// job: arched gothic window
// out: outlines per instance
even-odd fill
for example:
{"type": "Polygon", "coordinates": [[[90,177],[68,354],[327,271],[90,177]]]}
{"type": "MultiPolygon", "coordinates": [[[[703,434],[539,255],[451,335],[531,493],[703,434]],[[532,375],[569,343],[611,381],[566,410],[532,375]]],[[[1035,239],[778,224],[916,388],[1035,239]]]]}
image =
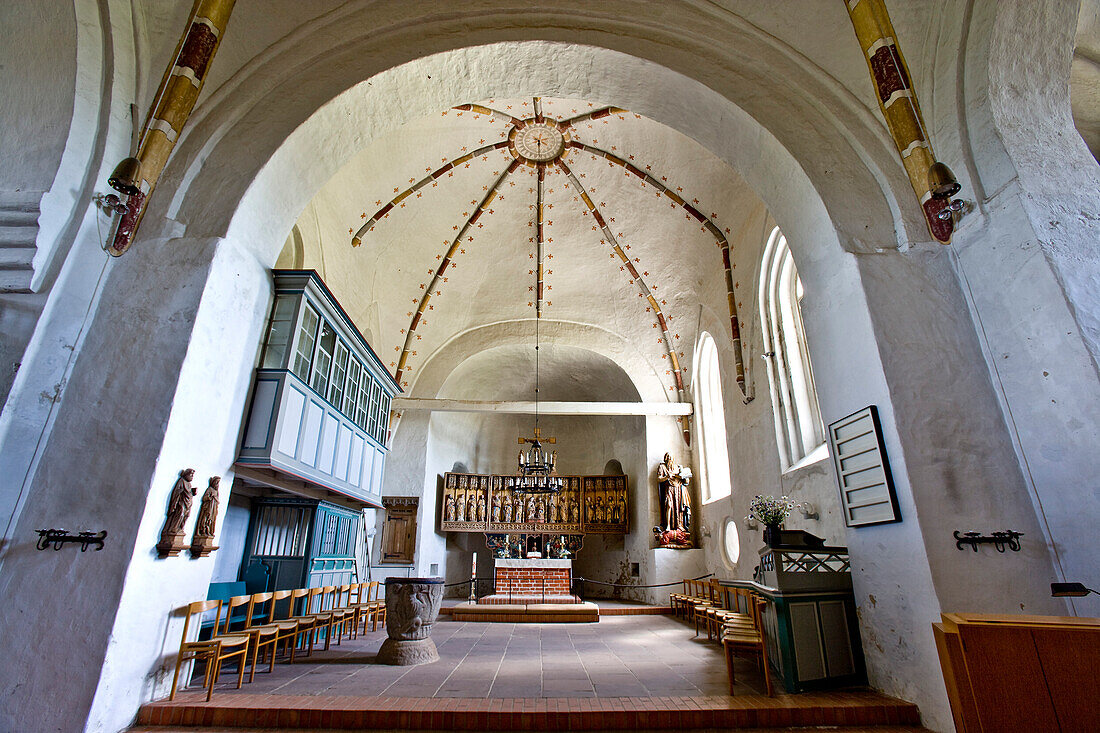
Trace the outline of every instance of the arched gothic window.
{"type": "Polygon", "coordinates": [[[719,368],[717,346],[709,333],[702,332],[695,352],[694,409],[697,420],[699,439],[699,453],[700,485],[705,503],[728,496],[731,492],[730,473],[724,405],[719,368]]]}
{"type": "Polygon", "coordinates": [[[787,470],[823,448],[824,432],[809,356],[800,306],[803,288],[786,239],[776,227],[770,234],[763,256],[759,293],[763,340],[773,405],[778,448],[783,469],[787,470]]]}

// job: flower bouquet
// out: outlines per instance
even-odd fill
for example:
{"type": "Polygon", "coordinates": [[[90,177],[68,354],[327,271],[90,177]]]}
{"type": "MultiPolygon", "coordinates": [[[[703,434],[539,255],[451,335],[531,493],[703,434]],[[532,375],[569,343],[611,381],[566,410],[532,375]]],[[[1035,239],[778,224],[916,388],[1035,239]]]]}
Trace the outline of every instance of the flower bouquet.
{"type": "Polygon", "coordinates": [[[782,496],[777,499],[771,496],[756,495],[751,501],[749,510],[751,515],[764,525],[771,526],[779,526],[786,520],[796,505],[786,496],[782,496]]]}
{"type": "Polygon", "coordinates": [[[795,508],[795,504],[786,496],[777,497],[758,495],[751,500],[749,514],[765,525],[764,540],[767,545],[774,546],[779,540],[780,535],[779,530],[781,525],[795,508]]]}

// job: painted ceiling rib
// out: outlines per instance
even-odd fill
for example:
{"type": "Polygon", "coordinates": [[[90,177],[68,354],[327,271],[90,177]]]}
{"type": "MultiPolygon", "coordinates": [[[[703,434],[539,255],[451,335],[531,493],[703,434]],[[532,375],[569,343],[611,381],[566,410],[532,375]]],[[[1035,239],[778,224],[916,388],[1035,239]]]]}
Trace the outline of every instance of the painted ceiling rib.
{"type": "Polygon", "coordinates": [[[375,212],[373,216],[353,235],[351,243],[354,248],[362,245],[362,238],[370,231],[377,222],[388,214],[393,208],[410,195],[426,185],[435,181],[449,171],[476,157],[483,155],[496,149],[506,148],[509,142],[505,140],[481,147],[458,158],[453,161],[447,162],[400,193],[375,212]]]}
{"type": "Polygon", "coordinates": [[[499,118],[505,120],[510,124],[514,126],[521,124],[522,120],[502,111],[496,110],[492,108],[477,104],[463,104],[451,108],[460,112],[467,111],[471,111],[477,114],[483,114],[499,118]]]}
{"type": "MultiPolygon", "coordinates": [[[[608,244],[623,263],[619,270],[628,273],[632,283],[638,286],[639,294],[646,299],[662,332],[662,338],[668,357],[671,362],[671,370],[680,400],[687,402],[681,369],[664,314],[659,304],[632,261],[625,253],[586,189],[561,157],[554,162],[575,187],[584,203],[600,228],[608,244]]],[[[687,420],[681,420],[685,441],[690,442],[689,424],[687,420]]]]}
{"type": "Polygon", "coordinates": [[[483,214],[489,210],[489,206],[497,194],[500,186],[507,177],[521,165],[521,160],[515,159],[495,180],[482,200],[460,228],[443,257],[430,282],[427,286],[406,332],[405,339],[395,373],[395,380],[403,387],[409,386],[402,379],[410,354],[416,354],[410,350],[414,339],[414,333],[422,321],[424,312],[428,307],[432,295],[441,293],[436,288],[458,249],[464,236],[483,214]]]}
{"type": "MultiPolygon", "coordinates": [[[[545,402],[540,400],[538,404],[539,414],[606,416],[643,415],[674,416],[679,417],[692,415],[693,407],[690,402],[611,402],[557,401],[545,402]]],[[[398,411],[417,411],[491,413],[514,414],[535,414],[535,401],[492,401],[398,397],[393,400],[392,409],[398,411]]]]}
{"type": "MultiPolygon", "coordinates": [[[[606,150],[574,140],[567,143],[571,147],[605,159],[610,163],[620,166],[646,184],[654,186],[658,191],[684,210],[686,214],[699,222],[701,228],[712,235],[722,253],[724,271],[727,289],[727,297],[731,328],[731,337],[735,361],[736,381],[743,395],[746,395],[745,373],[741,343],[740,327],[728,240],[723,232],[711,219],[696,208],[693,204],[686,201],[678,194],[652,175],[638,168],[626,160],[606,150]]],[[[608,234],[609,233],[601,218],[597,220],[608,234]]],[[[591,200],[585,196],[585,201],[592,210],[591,200]]]]}
{"type": "Polygon", "coordinates": [[[589,120],[597,120],[611,115],[629,113],[629,110],[612,106],[608,106],[564,120],[559,123],[562,129],[564,129],[589,120]]]}

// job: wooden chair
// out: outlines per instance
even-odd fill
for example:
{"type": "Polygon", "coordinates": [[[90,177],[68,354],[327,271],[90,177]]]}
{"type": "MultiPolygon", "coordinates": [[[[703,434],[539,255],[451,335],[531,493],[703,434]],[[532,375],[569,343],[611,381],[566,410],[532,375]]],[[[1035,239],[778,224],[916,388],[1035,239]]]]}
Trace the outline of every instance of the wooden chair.
{"type": "Polygon", "coordinates": [[[352,584],[349,596],[349,607],[354,610],[351,621],[352,636],[356,639],[361,623],[365,627],[367,621],[376,610],[379,603],[373,596],[379,584],[378,580],[365,583],[352,584]]]}
{"type": "Polygon", "coordinates": [[[340,644],[344,634],[351,634],[349,626],[357,616],[357,610],[352,607],[352,584],[345,584],[336,588],[330,608],[334,615],[333,625],[338,629],[336,637],[337,644],[340,644]]]}
{"type": "Polygon", "coordinates": [[[284,649],[290,663],[293,663],[299,636],[307,631],[300,628],[300,622],[294,615],[293,600],[292,596],[294,591],[287,589],[255,594],[253,598],[255,604],[254,608],[269,604],[265,626],[273,626],[278,629],[278,633],[274,651],[277,655],[279,641],[285,641],[284,649]],[[281,619],[277,618],[278,604],[283,601],[287,601],[286,613],[281,619]]]}
{"type": "MultiPolygon", "coordinates": [[[[216,634],[223,637],[243,635],[249,637],[249,646],[252,650],[252,659],[249,677],[250,682],[254,681],[255,668],[260,647],[272,645],[277,641],[278,629],[259,626],[252,626],[252,619],[254,608],[254,596],[244,595],[232,597],[225,601],[223,606],[226,610],[224,623],[221,629],[216,629],[216,634]],[[243,618],[233,619],[234,609],[244,608],[246,613],[243,618]],[[240,626],[236,631],[231,628],[235,624],[240,626]]],[[[274,650],[272,656],[272,669],[274,661],[274,650]]]]}
{"type": "Polygon", "coordinates": [[[722,638],[730,686],[730,694],[734,695],[735,678],[733,656],[748,654],[758,657],[765,681],[767,696],[774,696],[767,655],[767,646],[763,620],[764,609],[767,603],[764,599],[756,598],[752,604],[753,627],[748,629],[735,626],[726,627],[723,631],[722,638]]]}
{"type": "Polygon", "coordinates": [[[682,609],[682,605],[689,594],[688,588],[691,581],[683,578],[681,592],[676,592],[670,593],[669,601],[671,609],[674,615],[679,617],[682,609]]]}
{"type": "Polygon", "coordinates": [[[719,585],[719,606],[707,611],[708,639],[717,639],[720,643],[723,629],[728,626],[735,626],[741,628],[755,628],[750,605],[754,602],[754,594],[746,588],[739,588],[719,585]]]}
{"type": "Polygon", "coordinates": [[[308,589],[305,601],[305,611],[297,616],[300,622],[312,620],[312,626],[314,641],[311,641],[311,648],[321,630],[325,629],[325,650],[329,650],[336,615],[333,611],[325,608],[327,595],[334,594],[336,590],[335,585],[308,589]]]}
{"type": "MultiPolygon", "coordinates": [[[[368,615],[371,625],[371,631],[373,632],[380,627],[384,628],[386,621],[386,609],[385,600],[379,596],[382,586],[381,581],[371,581],[368,593],[368,599],[370,606],[368,610],[368,615]]],[[[364,620],[364,631],[366,622],[364,620]]]]}
{"type": "Polygon", "coordinates": [[[318,622],[317,618],[309,613],[309,605],[312,598],[312,589],[304,588],[287,591],[290,603],[287,620],[293,619],[297,624],[296,644],[300,638],[307,656],[311,656],[316,632],[318,622]]]}
{"type": "Polygon", "coordinates": [[[184,661],[204,659],[206,665],[204,685],[207,689],[207,702],[211,699],[213,687],[219,675],[222,661],[238,657],[238,675],[237,688],[242,687],[249,641],[248,635],[214,635],[211,639],[188,641],[192,618],[198,617],[201,623],[201,616],[208,611],[216,609],[214,629],[218,628],[221,618],[222,601],[215,599],[190,603],[186,608],[186,615],[180,647],[176,662],[169,700],[173,700],[176,691],[180,669],[184,661]]]}
{"type": "Polygon", "coordinates": [[[294,644],[298,623],[294,620],[275,621],[274,617],[275,609],[275,592],[264,592],[248,596],[248,611],[244,627],[234,633],[247,634],[250,638],[253,653],[249,681],[253,680],[261,649],[270,646],[271,656],[269,672],[273,670],[280,642],[286,642],[291,662],[293,659],[294,644]],[[267,613],[267,622],[260,624],[253,624],[257,615],[263,613],[263,606],[270,603],[270,607],[267,613]]]}
{"type": "Polygon", "coordinates": [[[705,624],[708,610],[712,608],[716,605],[716,595],[712,582],[699,582],[697,585],[697,592],[699,595],[695,597],[689,608],[689,619],[693,624],[695,628],[695,634],[698,635],[701,620],[705,624]]]}

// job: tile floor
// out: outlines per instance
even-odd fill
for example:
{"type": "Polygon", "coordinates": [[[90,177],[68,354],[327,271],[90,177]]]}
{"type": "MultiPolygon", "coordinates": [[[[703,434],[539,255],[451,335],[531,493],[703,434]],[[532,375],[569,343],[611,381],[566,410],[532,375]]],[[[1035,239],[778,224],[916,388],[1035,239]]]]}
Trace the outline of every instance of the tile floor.
{"type": "MultiPolygon", "coordinates": [[[[427,698],[552,698],[687,697],[728,695],[728,680],[720,646],[703,638],[693,638],[692,629],[674,618],[658,615],[608,616],[593,624],[530,624],[455,622],[441,616],[432,633],[441,657],[440,662],[412,667],[395,667],[373,663],[385,631],[371,632],[291,664],[277,663],[272,674],[260,665],[255,681],[235,691],[233,675],[225,673],[216,689],[220,694],[329,695],[393,696],[427,698]]],[[[764,684],[752,660],[737,660],[739,694],[752,694],[764,684]]]]}

